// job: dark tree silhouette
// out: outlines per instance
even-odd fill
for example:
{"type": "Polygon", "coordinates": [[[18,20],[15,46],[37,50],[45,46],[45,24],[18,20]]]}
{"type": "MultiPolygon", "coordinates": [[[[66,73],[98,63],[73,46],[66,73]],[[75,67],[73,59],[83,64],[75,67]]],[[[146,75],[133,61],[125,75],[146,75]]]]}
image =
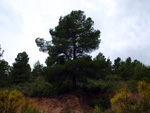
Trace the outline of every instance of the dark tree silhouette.
{"type": "Polygon", "coordinates": [[[55,27],[55,29],[50,29],[50,31],[49,31],[52,37],[52,41],[45,41],[45,40],[41,38],[37,38],[36,41],[37,46],[40,47],[40,51],[47,52],[48,52],[49,56],[46,62],[47,64],[48,65],[52,65],[61,64],[65,63],[63,62],[69,60],[74,60],[88,55],[86,54],[89,53],[98,48],[100,43],[100,38],[99,40],[100,35],[100,31],[99,30],[95,30],[93,27],[94,22],[89,16],[87,19],[84,13],[85,12],[78,10],[80,11],[73,11],[69,14],[63,17],[60,17],[58,26],[55,27]]]}
{"type": "Polygon", "coordinates": [[[11,82],[16,83],[26,82],[30,79],[31,71],[30,65],[28,63],[29,59],[27,53],[25,52],[20,53],[18,54],[16,59],[14,60],[17,62],[13,63],[13,65],[11,75],[11,82]]]}
{"type": "MultiPolygon", "coordinates": [[[[10,65],[9,67],[8,62],[2,59],[0,59],[0,87],[3,87],[7,85],[7,81],[10,70],[10,65]]],[[[2,57],[4,52],[4,49],[3,51],[0,45],[0,57],[2,57]]]]}

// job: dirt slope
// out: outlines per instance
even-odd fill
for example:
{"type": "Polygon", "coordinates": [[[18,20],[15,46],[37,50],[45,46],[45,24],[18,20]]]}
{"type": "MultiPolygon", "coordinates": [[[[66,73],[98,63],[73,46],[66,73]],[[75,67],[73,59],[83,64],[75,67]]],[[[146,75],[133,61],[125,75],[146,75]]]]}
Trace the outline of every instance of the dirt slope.
{"type": "Polygon", "coordinates": [[[92,108],[85,103],[84,98],[81,98],[80,96],[80,98],[71,94],[65,94],[67,95],[63,95],[56,97],[58,98],[33,98],[33,99],[37,105],[37,106],[40,110],[42,113],[44,110],[44,113],[66,113],[68,112],[71,113],[69,112],[74,113],[86,113],[93,110],[92,109],[92,108]]]}

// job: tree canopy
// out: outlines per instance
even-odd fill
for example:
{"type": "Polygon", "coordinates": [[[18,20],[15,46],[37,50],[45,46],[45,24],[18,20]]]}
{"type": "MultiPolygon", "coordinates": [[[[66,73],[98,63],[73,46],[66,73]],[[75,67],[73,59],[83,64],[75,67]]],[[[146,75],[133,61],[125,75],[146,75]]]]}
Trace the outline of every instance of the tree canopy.
{"type": "Polygon", "coordinates": [[[83,11],[79,10],[77,11],[73,11],[69,14],[63,17],[62,16],[60,17],[58,25],[53,29],[51,29],[49,30],[51,37],[52,35],[52,40],[50,41],[46,41],[42,38],[38,38],[35,40],[38,47],[40,47],[40,51],[44,52],[48,52],[49,56],[46,62],[49,65],[61,64],[68,60],[75,60],[76,58],[80,58],[86,56],[87,56],[87,54],[98,48],[100,43],[100,38],[99,40],[100,35],[100,31],[93,28],[94,22],[90,17],[86,18],[86,16],[83,11]]]}
{"type": "Polygon", "coordinates": [[[21,52],[23,53],[18,53],[17,58],[14,60],[17,62],[13,63],[13,65],[11,73],[11,82],[15,83],[19,83],[28,81],[30,78],[31,69],[29,64],[28,63],[29,59],[27,53],[25,52],[21,52]]]}
{"type": "Polygon", "coordinates": [[[32,75],[36,77],[39,76],[43,75],[44,70],[44,66],[41,64],[40,63],[38,60],[34,65],[34,67],[32,71],[32,75]]]}

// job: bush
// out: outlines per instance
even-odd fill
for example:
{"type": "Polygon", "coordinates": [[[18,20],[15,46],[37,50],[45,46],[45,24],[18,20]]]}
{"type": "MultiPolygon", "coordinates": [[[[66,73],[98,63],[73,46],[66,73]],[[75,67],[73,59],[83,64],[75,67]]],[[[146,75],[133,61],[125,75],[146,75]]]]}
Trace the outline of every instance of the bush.
{"type": "Polygon", "coordinates": [[[96,106],[102,110],[100,111],[103,111],[108,108],[110,107],[110,100],[108,96],[104,95],[103,97],[99,98],[91,99],[88,104],[92,107],[94,108],[96,106]]]}
{"type": "Polygon", "coordinates": [[[137,88],[140,96],[138,100],[139,109],[145,112],[150,112],[150,84],[145,82],[146,81],[142,81],[138,82],[138,87],[137,88]]]}
{"type": "Polygon", "coordinates": [[[106,81],[108,85],[107,92],[110,93],[115,94],[113,93],[120,89],[127,84],[125,83],[127,82],[121,81],[106,81]]]}
{"type": "Polygon", "coordinates": [[[21,113],[40,113],[37,108],[36,110],[34,106],[34,101],[32,99],[28,100],[25,100],[25,98],[22,93],[21,93],[17,90],[7,91],[9,90],[4,90],[0,91],[0,113],[17,113],[20,107],[21,107],[21,113]],[[36,112],[33,112],[34,111],[36,112]]]}
{"type": "Polygon", "coordinates": [[[121,113],[124,111],[125,112],[130,112],[131,110],[131,101],[132,103],[130,95],[129,96],[127,87],[123,87],[125,88],[121,89],[119,93],[118,93],[111,99],[112,109],[118,113],[120,112],[121,113]]]}
{"type": "MultiPolygon", "coordinates": [[[[44,80],[45,79],[41,77],[37,77],[34,81],[30,83],[30,82],[23,83],[17,84],[19,85],[13,86],[16,88],[20,91],[26,96],[35,97],[46,97],[50,96],[53,90],[53,86],[49,83],[44,80]]],[[[15,88],[11,88],[13,89],[15,88]]]]}
{"type": "Polygon", "coordinates": [[[99,91],[104,92],[106,92],[109,87],[109,83],[100,79],[98,80],[89,79],[86,81],[88,82],[83,85],[82,83],[81,88],[84,90],[90,92],[101,92],[99,91]]]}
{"type": "Polygon", "coordinates": [[[0,113],[16,113],[19,107],[24,101],[24,97],[23,96],[19,91],[15,90],[9,92],[8,90],[2,90],[4,91],[0,91],[0,113]]]}
{"type": "Polygon", "coordinates": [[[98,106],[96,105],[94,109],[93,113],[102,113],[102,112],[98,106]]]}
{"type": "Polygon", "coordinates": [[[129,83],[129,88],[131,92],[137,92],[137,81],[135,80],[130,80],[129,83]]]}
{"type": "Polygon", "coordinates": [[[34,101],[31,99],[27,101],[24,102],[26,103],[22,106],[21,110],[21,113],[40,113],[40,112],[34,105],[34,101]]]}
{"type": "Polygon", "coordinates": [[[149,113],[150,111],[150,84],[145,82],[146,81],[141,81],[137,83],[139,84],[138,85],[137,88],[139,93],[139,97],[135,100],[133,100],[133,96],[132,98],[128,90],[127,91],[127,87],[124,88],[111,99],[112,111],[115,113],[125,113],[123,112],[132,113],[149,113]]]}

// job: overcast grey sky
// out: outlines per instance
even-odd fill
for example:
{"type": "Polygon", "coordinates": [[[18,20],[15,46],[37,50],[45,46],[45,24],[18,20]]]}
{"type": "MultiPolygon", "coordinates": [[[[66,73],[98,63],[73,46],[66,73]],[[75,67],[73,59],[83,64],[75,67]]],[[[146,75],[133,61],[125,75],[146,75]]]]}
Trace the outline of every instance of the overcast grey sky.
{"type": "Polygon", "coordinates": [[[1,46],[5,51],[3,57],[6,61],[8,61],[10,65],[15,61],[17,54],[21,52],[26,51],[30,58],[29,62],[32,66],[38,59],[43,65],[48,54],[40,52],[39,53],[39,49],[36,45],[35,40],[38,37],[44,38],[47,40],[51,40],[51,37],[49,33],[49,29],[54,27],[58,25],[58,21],[60,16],[64,16],[68,14],[73,10],[80,10],[84,11],[87,17],[91,17],[94,22],[94,28],[101,30],[101,41],[100,48],[92,54],[94,56],[100,52],[104,54],[106,58],[110,58],[112,61],[118,57],[119,57],[123,60],[130,56],[133,60],[137,59],[147,65],[150,65],[150,0],[0,0],[0,42],[1,46]]]}

